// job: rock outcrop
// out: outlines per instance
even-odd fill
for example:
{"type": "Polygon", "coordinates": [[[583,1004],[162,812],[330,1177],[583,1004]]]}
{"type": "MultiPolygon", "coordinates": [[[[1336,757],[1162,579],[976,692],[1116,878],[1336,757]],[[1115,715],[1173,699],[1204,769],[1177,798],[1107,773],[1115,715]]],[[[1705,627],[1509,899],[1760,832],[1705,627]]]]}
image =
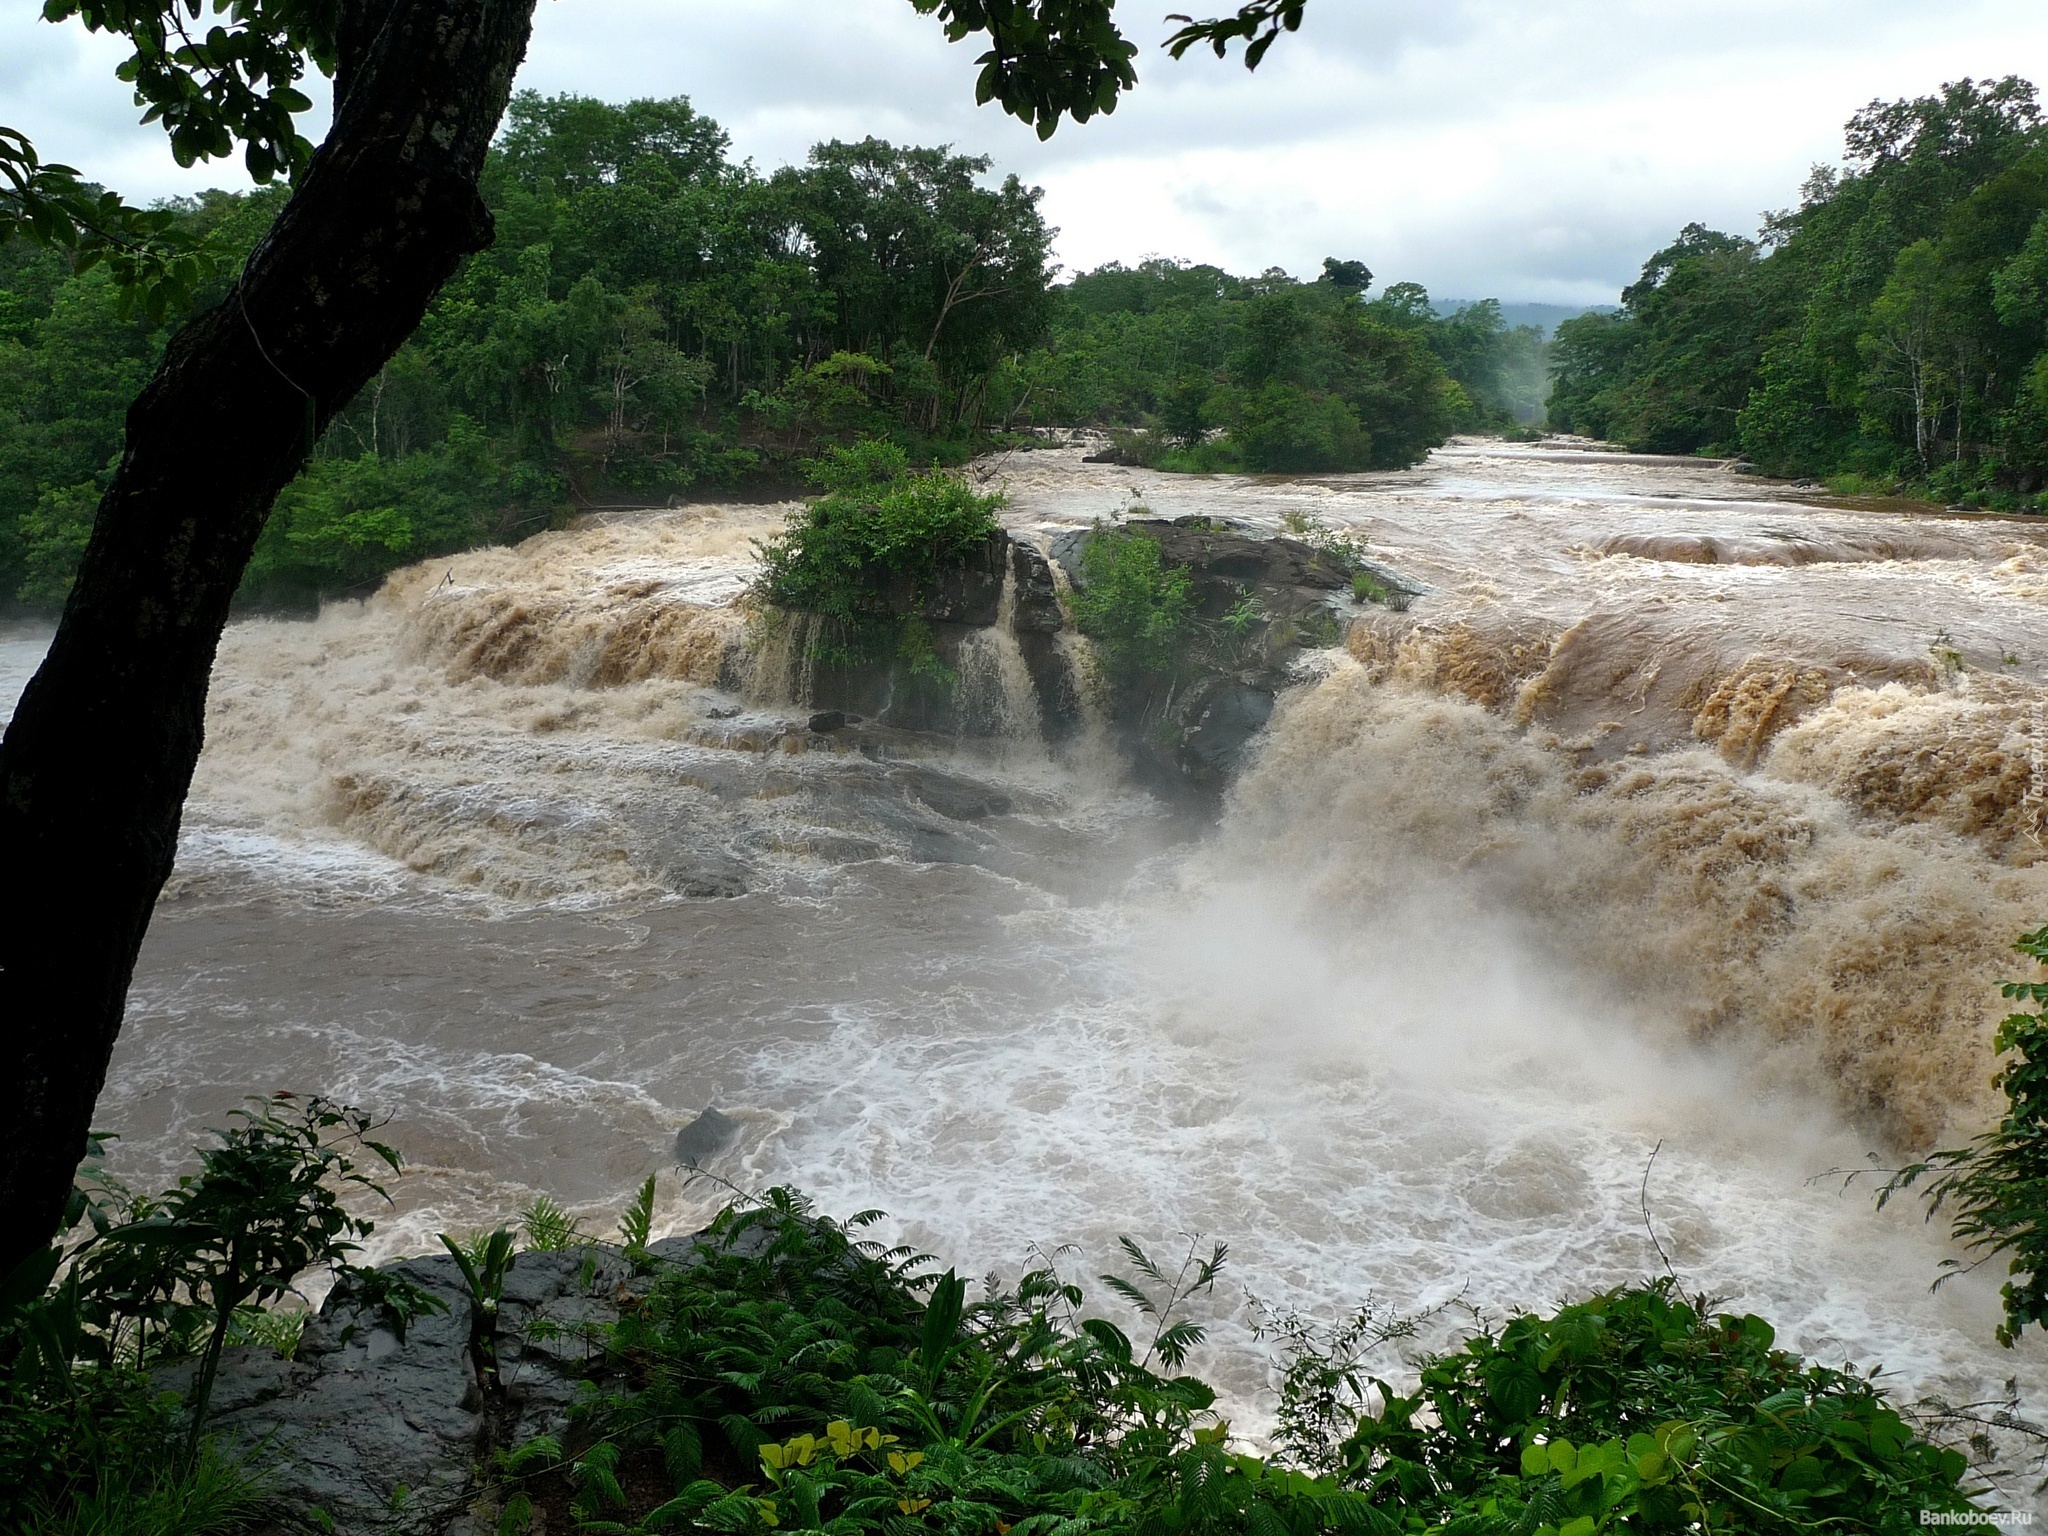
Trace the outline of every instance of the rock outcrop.
{"type": "Polygon", "coordinates": [[[922,594],[905,581],[893,583],[880,594],[891,611],[919,626],[918,646],[853,664],[836,663],[798,646],[790,661],[803,672],[797,692],[817,714],[869,719],[883,727],[969,737],[1003,735],[1030,723],[1055,740],[1074,725],[1073,687],[1062,679],[1052,637],[1064,624],[1052,576],[1042,556],[1028,543],[998,531],[922,594]],[[1014,646],[1031,678],[1033,698],[1009,697],[1003,646],[1014,646]],[[1029,722],[1014,718],[1021,709],[1039,717],[1029,722]]]}
{"type": "MultiPolygon", "coordinates": [[[[1186,571],[1202,643],[1190,646],[1179,673],[1126,689],[1117,709],[1120,732],[1139,770],[1155,788],[1207,797],[1220,792],[1235,775],[1247,747],[1269,721],[1279,691],[1291,681],[1294,658],[1305,649],[1338,644],[1355,610],[1350,569],[1337,558],[1297,539],[1259,535],[1242,526],[1202,516],[1173,519],[1133,519],[1120,525],[1125,532],[1157,541],[1163,565],[1186,571]],[[1234,612],[1248,616],[1228,624],[1234,612]]],[[[1052,553],[1078,588],[1086,584],[1080,555],[1089,531],[1076,530],[1054,542],[1052,553]]]]}
{"type": "MultiPolygon", "coordinates": [[[[470,1300],[452,1256],[417,1257],[392,1267],[445,1303],[448,1310],[417,1319],[403,1338],[338,1292],[308,1321],[294,1359],[257,1347],[230,1349],[222,1357],[209,1420],[210,1432],[234,1444],[260,1448],[260,1461],[276,1465],[270,1497],[298,1531],[327,1519],[338,1536],[485,1536],[494,1528],[484,1501],[491,1453],[542,1435],[560,1435],[582,1382],[603,1379],[605,1362],[586,1336],[590,1325],[610,1322],[652,1283],[615,1249],[595,1246],[553,1252],[523,1251],[506,1274],[497,1327],[498,1389],[487,1394],[469,1357],[470,1300]]],[[[655,1268],[696,1262],[698,1238],[681,1236],[649,1246],[655,1268]]],[[[183,1392],[193,1367],[190,1362],[159,1373],[165,1386],[183,1392]]]]}
{"type": "MultiPolygon", "coordinates": [[[[1129,520],[1117,528],[1158,542],[1163,563],[1188,572],[1197,629],[1173,674],[1113,690],[1110,724],[1148,784],[1170,794],[1212,799],[1235,775],[1248,743],[1264,728],[1302,650],[1338,644],[1359,607],[1353,598],[1353,566],[1297,538],[1263,536],[1241,525],[1201,517],[1129,520]]],[[[1076,651],[1059,639],[1068,625],[1055,565],[1071,588],[1086,588],[1081,552],[1094,529],[1071,529],[1042,548],[1025,536],[998,532],[922,597],[907,587],[890,596],[896,612],[920,625],[930,649],[849,666],[810,657],[800,691],[819,731],[864,718],[884,727],[965,736],[1001,735],[1031,729],[1053,744],[1072,736],[1082,723],[1086,680],[1074,675],[1076,651]]],[[[1381,591],[1405,601],[1416,592],[1389,570],[1367,567],[1381,591]]]]}

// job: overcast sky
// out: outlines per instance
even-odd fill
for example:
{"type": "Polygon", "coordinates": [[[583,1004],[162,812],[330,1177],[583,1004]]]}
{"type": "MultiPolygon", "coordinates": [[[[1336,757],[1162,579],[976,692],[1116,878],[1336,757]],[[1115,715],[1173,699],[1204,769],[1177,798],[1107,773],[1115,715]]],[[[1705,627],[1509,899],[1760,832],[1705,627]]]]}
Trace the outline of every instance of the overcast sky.
{"type": "MultiPolygon", "coordinates": [[[[1310,274],[1327,254],[1364,259],[1382,281],[1420,280],[1438,297],[1609,302],[1649,254],[1689,219],[1748,234],[1763,210],[1790,205],[1811,164],[1838,157],[1842,120],[1872,98],[1923,94],[1960,75],[2048,78],[2048,3],[2029,0],[1311,0],[1302,32],[1281,41],[1255,76],[1205,55],[1174,64],[1153,46],[1166,30],[1152,4],[1123,0],[1119,16],[1145,46],[1139,90],[1112,117],[1063,127],[1048,145],[995,109],[972,107],[974,44],[951,45],[903,0],[543,0],[521,86],[609,97],[686,94],[731,131],[737,152],[765,168],[799,159],[817,139],[875,134],[902,142],[953,144],[1041,186],[1069,270],[1156,254],[1310,274]]],[[[43,151],[136,198],[240,182],[231,163],[180,172],[113,77],[119,46],[37,20],[35,0],[0,0],[0,123],[29,132],[43,151]]],[[[315,139],[325,120],[324,97],[306,127],[315,139]]]]}

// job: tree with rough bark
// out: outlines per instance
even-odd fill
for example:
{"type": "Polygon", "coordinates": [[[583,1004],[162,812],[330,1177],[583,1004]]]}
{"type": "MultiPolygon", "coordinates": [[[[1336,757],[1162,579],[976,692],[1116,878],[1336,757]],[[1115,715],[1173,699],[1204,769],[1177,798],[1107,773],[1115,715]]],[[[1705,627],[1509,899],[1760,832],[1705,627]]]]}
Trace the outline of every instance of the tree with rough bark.
{"type": "MultiPolygon", "coordinates": [[[[201,746],[208,677],[232,599],[275,498],[300,470],[323,429],[390,360],[456,267],[494,237],[477,183],[529,40],[535,0],[46,0],[44,17],[123,37],[133,49],[120,71],[182,165],[239,152],[256,182],[288,178],[292,193],[219,302],[183,326],[128,412],[123,456],[100,502],[56,635],[0,743],[0,1074],[9,1094],[0,1118],[0,1278],[42,1250],[59,1224],[122,1019],[125,996],[153,906],[173,863],[182,807],[201,746]],[[332,77],[333,122],[317,148],[297,131],[307,69],[332,77]]],[[[976,92],[1049,137],[1061,120],[1108,112],[1135,82],[1134,49],[1115,26],[1112,0],[911,0],[955,39],[986,38],[976,92]]],[[[129,301],[161,316],[209,280],[208,256],[158,211],[135,209],[40,156],[23,134],[0,128],[0,239],[21,235],[109,268],[129,301]]],[[[1183,22],[1168,50],[1244,43],[1248,66],[1301,20],[1303,0],[1254,0],[1223,19],[1183,22]]]]}

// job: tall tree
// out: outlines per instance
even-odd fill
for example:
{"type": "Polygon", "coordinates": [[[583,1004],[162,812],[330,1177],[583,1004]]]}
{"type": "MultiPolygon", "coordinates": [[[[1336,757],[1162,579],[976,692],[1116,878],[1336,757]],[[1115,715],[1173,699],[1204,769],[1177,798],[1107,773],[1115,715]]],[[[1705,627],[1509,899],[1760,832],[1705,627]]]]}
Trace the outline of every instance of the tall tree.
{"type": "MultiPolygon", "coordinates": [[[[0,1072],[9,1093],[0,1122],[0,1277],[42,1248],[59,1221],[121,1023],[125,995],[153,906],[172,865],[182,808],[201,745],[208,678],[231,600],[277,494],[299,472],[321,430],[396,353],[459,262],[494,238],[477,184],[530,34],[533,0],[48,0],[44,14],[126,37],[135,50],[122,70],[184,164],[241,150],[257,181],[291,172],[293,193],[221,302],[181,329],[127,416],[124,455],[102,500],[58,630],[0,745],[0,1072]],[[293,126],[309,102],[295,87],[309,66],[333,76],[334,121],[317,150],[293,126]],[[194,35],[208,10],[221,21],[194,35]]],[[[911,0],[954,38],[987,36],[976,92],[1050,136],[1064,115],[1085,121],[1135,84],[1134,49],[1114,26],[1112,0],[911,0]]],[[[207,278],[200,255],[173,239],[167,220],[91,192],[66,168],[43,163],[23,135],[0,129],[0,236],[19,232],[104,263],[154,313],[207,278]]],[[[1185,24],[1169,47],[1245,45],[1248,65],[1301,18],[1302,0],[1256,0],[1229,17],[1185,24]]],[[[689,124],[647,122],[636,131],[670,141],[689,124]]]]}

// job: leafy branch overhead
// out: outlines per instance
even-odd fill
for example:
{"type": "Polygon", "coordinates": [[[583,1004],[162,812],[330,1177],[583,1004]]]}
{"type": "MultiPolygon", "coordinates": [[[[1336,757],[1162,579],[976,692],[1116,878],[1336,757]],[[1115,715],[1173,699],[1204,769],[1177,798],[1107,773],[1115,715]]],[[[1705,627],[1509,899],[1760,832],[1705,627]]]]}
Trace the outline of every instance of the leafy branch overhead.
{"type": "MultiPolygon", "coordinates": [[[[996,102],[1049,139],[1063,114],[1083,123],[1096,113],[1113,113],[1119,94],[1136,87],[1135,48],[1113,23],[1114,0],[911,0],[922,14],[937,14],[953,42],[979,32],[988,35],[992,47],[978,58],[977,103],[996,102]]],[[[1233,39],[1251,39],[1245,62],[1254,69],[1281,29],[1298,30],[1306,0],[1253,0],[1231,16],[1198,22],[1187,16],[1169,17],[1187,24],[1164,44],[1176,60],[1197,42],[1210,42],[1220,58],[1233,39]]]]}
{"type": "Polygon", "coordinates": [[[297,132],[294,119],[313,105],[297,87],[309,64],[324,74],[335,74],[341,7],[333,0],[46,0],[45,21],[80,20],[88,30],[123,36],[134,49],[117,70],[117,77],[132,86],[145,123],[162,123],[180,166],[230,156],[241,143],[248,174],[259,184],[300,171],[312,156],[312,144],[297,132]]]}
{"type": "Polygon", "coordinates": [[[1280,33],[1298,31],[1307,0],[1253,0],[1233,15],[1199,22],[1185,14],[1171,14],[1167,19],[1185,24],[1164,45],[1176,61],[1197,44],[1209,45],[1219,59],[1225,57],[1231,42],[1243,41],[1247,44],[1244,61],[1247,70],[1256,69],[1280,33]]]}
{"type": "Polygon", "coordinates": [[[68,252],[78,272],[104,264],[120,287],[123,316],[139,305],[152,321],[160,323],[168,311],[188,306],[195,292],[214,276],[219,265],[215,252],[180,229],[173,210],[139,209],[124,202],[118,194],[83,183],[74,167],[41,161],[32,143],[17,131],[0,126],[0,245],[15,235],[68,252]]]}
{"type": "MultiPolygon", "coordinates": [[[[240,145],[246,171],[258,185],[299,175],[315,151],[295,122],[313,103],[298,87],[309,68],[335,78],[342,97],[344,8],[330,0],[48,0],[42,18],[55,24],[76,19],[91,31],[124,37],[133,48],[116,73],[131,86],[144,123],[161,123],[179,166],[232,156],[240,145]]],[[[985,33],[992,46],[980,57],[977,103],[993,102],[1049,138],[1064,115],[1080,122],[1113,110],[1120,93],[1136,87],[1135,48],[1114,25],[1114,0],[910,0],[921,13],[939,16],[951,41],[985,33]]],[[[124,307],[140,304],[153,322],[184,306],[221,266],[218,254],[182,233],[167,210],[134,208],[117,194],[86,183],[69,165],[43,161],[26,134],[0,126],[0,243],[15,234],[69,251],[83,268],[105,262],[123,291],[124,307]]],[[[1166,44],[1177,59],[1196,41],[1211,41],[1220,57],[1231,39],[1249,39],[1246,63],[1254,67],[1281,29],[1297,29],[1304,0],[1256,0],[1232,16],[1187,25],[1166,44]]]]}
{"type": "MultiPolygon", "coordinates": [[[[230,156],[240,144],[247,173],[259,184],[297,173],[311,158],[313,145],[297,131],[295,117],[313,106],[297,85],[309,64],[326,74],[335,72],[338,6],[330,0],[47,0],[42,17],[52,23],[78,20],[90,31],[123,36],[133,47],[116,76],[132,86],[145,123],[161,123],[180,166],[230,156]]],[[[43,161],[26,134],[0,126],[0,242],[15,234],[69,251],[82,268],[105,263],[122,289],[125,306],[140,305],[153,322],[186,303],[219,269],[217,253],[180,231],[170,210],[134,208],[115,193],[89,184],[69,165],[43,161]]]]}

